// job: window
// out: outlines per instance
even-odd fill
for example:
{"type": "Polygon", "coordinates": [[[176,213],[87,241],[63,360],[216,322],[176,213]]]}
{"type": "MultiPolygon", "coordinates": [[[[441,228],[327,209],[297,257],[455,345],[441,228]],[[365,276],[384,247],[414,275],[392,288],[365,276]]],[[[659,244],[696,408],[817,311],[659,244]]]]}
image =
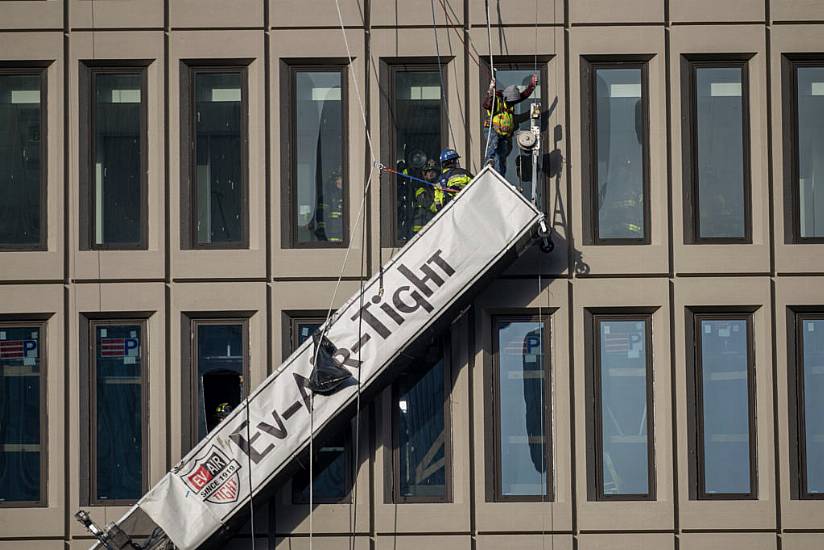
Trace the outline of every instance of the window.
{"type": "Polygon", "coordinates": [[[494,500],[499,501],[547,500],[551,498],[551,461],[549,413],[550,409],[549,372],[548,358],[544,353],[546,323],[535,316],[502,316],[494,318],[493,349],[493,389],[494,415],[492,429],[495,447],[494,500]]]}
{"type": "MultiPolygon", "coordinates": [[[[384,75],[388,80],[382,88],[388,90],[383,116],[384,130],[381,134],[389,141],[381,148],[390,155],[382,160],[385,165],[419,179],[423,179],[425,163],[429,160],[439,161],[440,151],[446,142],[446,123],[445,92],[440,84],[446,80],[437,65],[388,65],[384,75]]],[[[385,246],[400,246],[421,229],[435,214],[419,204],[415,194],[427,187],[420,183],[390,174],[386,208],[392,221],[393,234],[385,246]]]]}
{"type": "Polygon", "coordinates": [[[390,493],[395,503],[426,502],[451,502],[450,472],[451,468],[450,430],[448,410],[449,380],[449,361],[445,351],[447,344],[431,346],[424,356],[416,361],[415,367],[401,374],[392,387],[392,480],[390,493]]]}
{"type": "MultiPolygon", "coordinates": [[[[342,430],[330,436],[324,443],[315,444],[313,495],[313,503],[342,503],[349,502],[351,484],[352,486],[350,458],[351,452],[351,433],[347,430],[342,430]]],[[[325,316],[315,317],[289,317],[290,333],[288,355],[295,350],[315,332],[326,320],[325,316]]],[[[293,476],[292,487],[292,502],[299,504],[309,504],[309,468],[302,468],[293,476]]]]}
{"type": "Polygon", "coordinates": [[[45,504],[45,455],[43,443],[45,439],[45,379],[42,374],[45,367],[45,353],[42,347],[45,338],[43,325],[38,323],[1,323],[0,331],[0,506],[28,506],[45,504]]]}
{"type": "Polygon", "coordinates": [[[748,90],[747,61],[715,61],[693,60],[685,63],[685,80],[690,90],[683,107],[688,115],[689,125],[685,127],[684,183],[685,197],[685,223],[688,242],[699,243],[751,242],[750,213],[748,90]]]}
{"type": "Polygon", "coordinates": [[[185,441],[187,450],[193,446],[217,426],[229,412],[238,406],[244,398],[248,387],[248,319],[224,319],[193,319],[190,326],[191,358],[189,365],[187,394],[184,399],[184,404],[190,403],[189,411],[189,440],[185,441]]]}
{"type": "Polygon", "coordinates": [[[292,67],[284,66],[288,71],[290,84],[288,101],[284,101],[283,120],[289,120],[290,135],[284,142],[285,158],[289,158],[288,171],[284,180],[288,182],[288,201],[289,213],[282,218],[288,225],[283,235],[290,235],[290,247],[345,246],[347,238],[347,192],[345,131],[347,127],[345,105],[345,69],[341,67],[292,67]]]}
{"type": "Polygon", "coordinates": [[[591,339],[594,344],[594,358],[589,363],[587,372],[590,409],[588,421],[591,440],[590,449],[589,495],[591,500],[655,500],[654,455],[651,435],[653,431],[651,316],[647,314],[593,314],[591,339]]]}
{"type": "Polygon", "coordinates": [[[646,244],[650,243],[649,226],[649,133],[647,87],[647,64],[640,61],[606,61],[584,60],[582,68],[584,97],[584,134],[590,141],[583,146],[585,178],[589,186],[589,192],[584,195],[590,203],[584,207],[586,241],[590,244],[646,244]]]}
{"type": "MultiPolygon", "coordinates": [[[[513,139],[513,147],[507,160],[506,179],[531,201],[532,198],[532,155],[523,153],[513,139]]],[[[528,86],[531,77],[536,71],[535,64],[531,57],[527,63],[506,63],[496,58],[495,65],[497,90],[502,90],[511,85],[517,85],[522,92],[528,86]]],[[[530,107],[533,102],[540,101],[545,114],[548,110],[545,91],[546,75],[546,63],[540,63],[538,69],[539,83],[529,99],[515,105],[514,109],[518,130],[530,130],[530,107]]],[[[483,94],[483,100],[491,78],[488,63],[481,63],[481,78],[480,89],[483,94]]],[[[485,153],[487,127],[489,119],[489,112],[482,108],[481,116],[482,128],[481,159],[485,153]]],[[[538,176],[538,205],[544,205],[545,179],[546,175],[542,171],[538,176]]],[[[546,152],[549,145],[544,127],[542,131],[542,154],[546,152]]]]}
{"type": "Polygon", "coordinates": [[[791,413],[792,420],[795,424],[795,430],[791,430],[791,440],[796,433],[798,441],[790,441],[795,457],[793,470],[797,472],[798,487],[794,489],[794,498],[813,499],[824,499],[824,402],[821,398],[824,393],[824,314],[818,313],[796,313],[795,336],[795,368],[791,370],[791,377],[790,391],[794,409],[791,413]]]}
{"type": "Polygon", "coordinates": [[[0,67],[0,249],[45,250],[46,198],[46,160],[45,71],[41,69],[13,69],[0,67]]]}
{"type": "Polygon", "coordinates": [[[147,460],[146,448],[148,419],[146,387],[145,322],[137,320],[106,321],[90,322],[91,358],[89,369],[89,407],[91,455],[90,468],[90,503],[110,505],[130,504],[143,494],[145,487],[147,460]]]}
{"type": "Polygon", "coordinates": [[[189,248],[248,248],[247,138],[247,72],[245,67],[214,67],[192,66],[184,74],[184,107],[181,111],[182,142],[181,146],[182,174],[188,176],[189,185],[181,185],[184,244],[189,248]]]}
{"type": "Polygon", "coordinates": [[[785,141],[791,146],[786,155],[791,168],[788,179],[790,183],[793,208],[793,222],[792,233],[795,242],[813,242],[824,243],[824,60],[804,57],[785,59],[789,93],[787,109],[789,135],[785,141]]]}
{"type": "Polygon", "coordinates": [[[692,361],[693,372],[689,380],[692,396],[688,401],[690,412],[691,449],[696,463],[691,466],[696,482],[693,497],[699,499],[756,499],[754,370],[752,344],[752,316],[747,313],[695,313],[693,317],[694,357],[692,361]]]}

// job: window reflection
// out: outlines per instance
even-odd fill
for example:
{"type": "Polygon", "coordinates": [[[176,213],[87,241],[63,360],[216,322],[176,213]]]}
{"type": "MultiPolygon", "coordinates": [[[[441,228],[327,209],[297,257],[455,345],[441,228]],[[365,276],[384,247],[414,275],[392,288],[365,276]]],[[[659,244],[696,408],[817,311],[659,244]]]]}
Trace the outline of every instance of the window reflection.
{"type": "Polygon", "coordinates": [[[396,383],[393,415],[396,446],[395,477],[397,481],[395,489],[396,496],[403,500],[444,500],[447,496],[447,474],[446,470],[447,450],[445,414],[445,374],[443,358],[433,358],[441,349],[435,348],[430,351],[431,366],[415,376],[411,372],[401,376],[396,383]]]}
{"type": "Polygon", "coordinates": [[[700,67],[695,69],[696,139],[697,169],[697,235],[698,239],[731,238],[742,239],[746,237],[745,156],[744,94],[743,71],[742,67],[700,67]]]}
{"type": "Polygon", "coordinates": [[[606,496],[633,495],[650,495],[650,466],[649,462],[650,444],[647,433],[651,423],[648,407],[650,387],[648,379],[647,320],[622,320],[600,319],[598,323],[599,345],[597,372],[598,392],[596,396],[599,429],[600,481],[599,493],[606,496]]]}
{"type": "Polygon", "coordinates": [[[95,343],[94,388],[94,429],[96,444],[96,490],[92,498],[99,500],[137,500],[142,494],[143,458],[143,426],[147,419],[143,415],[143,367],[141,353],[142,338],[140,325],[106,325],[95,325],[94,332],[95,343]]]}
{"type": "Polygon", "coordinates": [[[800,234],[801,238],[824,238],[824,67],[801,66],[797,68],[797,133],[799,212],[800,234]]]}
{"type": "Polygon", "coordinates": [[[496,406],[498,414],[499,476],[499,490],[501,496],[546,496],[548,487],[548,441],[545,435],[550,432],[546,423],[546,381],[543,350],[543,323],[536,321],[500,321],[497,328],[497,381],[498,391],[496,406]]]}
{"type": "Polygon", "coordinates": [[[597,195],[597,240],[645,240],[645,157],[646,139],[644,95],[641,68],[601,68],[594,69],[595,89],[595,114],[594,118],[597,195]]]}
{"type": "Polygon", "coordinates": [[[805,482],[804,492],[808,495],[824,495],[824,398],[824,327],[824,319],[817,319],[805,319],[802,324],[803,392],[800,398],[803,405],[803,431],[804,473],[803,478],[805,482]]]}
{"type": "Polygon", "coordinates": [[[245,210],[245,194],[242,188],[242,136],[243,130],[241,72],[227,73],[196,72],[194,77],[195,101],[196,154],[194,203],[195,237],[196,244],[243,243],[243,214],[245,210]]]}
{"type": "Polygon", "coordinates": [[[751,485],[750,396],[748,319],[704,319],[698,322],[700,345],[699,399],[702,431],[699,437],[702,447],[703,492],[708,495],[719,494],[750,494],[753,489],[751,485]]]}
{"type": "Polygon", "coordinates": [[[93,241],[95,245],[135,245],[141,242],[142,203],[141,190],[141,133],[142,77],[141,73],[129,74],[116,74],[98,73],[93,76],[94,109],[92,134],[94,157],[93,176],[94,180],[93,193],[93,241]]]}
{"type": "Polygon", "coordinates": [[[41,402],[41,330],[37,327],[19,327],[0,326],[0,503],[11,502],[36,502],[41,500],[41,402]]]}
{"type": "Polygon", "coordinates": [[[32,74],[26,75],[0,74],[0,155],[0,246],[27,248],[37,247],[42,240],[41,229],[41,132],[41,76],[32,74]]]}
{"type": "Polygon", "coordinates": [[[296,238],[297,243],[318,242],[342,242],[344,238],[344,214],[346,201],[343,169],[343,113],[341,79],[341,70],[297,70],[294,74],[294,96],[296,104],[294,111],[296,140],[292,148],[294,159],[295,202],[296,238]]]}
{"type": "MultiPolygon", "coordinates": [[[[424,167],[428,160],[438,161],[443,142],[442,131],[443,112],[440,75],[437,69],[407,69],[398,67],[393,70],[392,96],[390,100],[390,116],[393,162],[398,171],[420,179],[424,179],[424,167]]],[[[434,216],[433,212],[416,198],[428,189],[426,185],[393,175],[392,183],[396,200],[396,239],[402,242],[408,240],[434,216]]]]}

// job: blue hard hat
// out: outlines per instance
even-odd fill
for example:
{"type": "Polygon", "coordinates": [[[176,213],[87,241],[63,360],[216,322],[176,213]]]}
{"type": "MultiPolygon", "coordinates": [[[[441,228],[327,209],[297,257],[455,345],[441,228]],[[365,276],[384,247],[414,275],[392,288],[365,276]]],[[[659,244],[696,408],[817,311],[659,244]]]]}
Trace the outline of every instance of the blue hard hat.
{"type": "Polygon", "coordinates": [[[440,156],[440,162],[442,163],[458,159],[461,157],[455,150],[450,148],[446,148],[441,151],[440,156]]]}

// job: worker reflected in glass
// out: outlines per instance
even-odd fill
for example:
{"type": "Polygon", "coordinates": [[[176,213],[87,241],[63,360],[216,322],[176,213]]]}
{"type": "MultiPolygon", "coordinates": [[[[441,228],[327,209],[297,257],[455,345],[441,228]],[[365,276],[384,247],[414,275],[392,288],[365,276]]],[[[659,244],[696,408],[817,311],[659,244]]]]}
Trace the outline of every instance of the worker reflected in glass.
{"type": "Polygon", "coordinates": [[[311,223],[313,231],[318,241],[339,242],[343,241],[343,223],[344,191],[342,171],[338,168],[331,171],[323,187],[322,194],[318,199],[315,211],[315,218],[311,223]]]}
{"type": "Polygon", "coordinates": [[[507,160],[513,148],[512,139],[514,133],[518,126],[516,122],[515,106],[530,97],[538,84],[538,74],[533,74],[527,87],[522,92],[516,84],[509,85],[502,91],[496,89],[496,79],[492,78],[483,106],[488,115],[486,121],[488,145],[485,155],[485,161],[493,166],[502,176],[506,176],[507,160]]]}

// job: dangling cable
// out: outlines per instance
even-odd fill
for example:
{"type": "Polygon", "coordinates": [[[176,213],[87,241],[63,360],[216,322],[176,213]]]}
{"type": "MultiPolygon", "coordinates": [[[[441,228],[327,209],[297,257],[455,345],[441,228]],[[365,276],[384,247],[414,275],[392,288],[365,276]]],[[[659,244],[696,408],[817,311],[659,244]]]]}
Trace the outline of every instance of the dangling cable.
{"type": "Polygon", "coordinates": [[[539,268],[537,279],[538,283],[538,309],[539,331],[541,350],[540,378],[541,382],[540,391],[540,406],[541,448],[541,479],[542,483],[541,494],[541,506],[542,529],[541,544],[542,550],[545,546],[546,528],[546,517],[543,509],[545,504],[548,491],[546,447],[547,442],[546,425],[545,421],[546,415],[545,405],[546,381],[547,375],[545,367],[545,355],[546,349],[544,328],[545,324],[542,305],[541,296],[543,292],[542,283],[542,276],[539,268]]]}
{"type": "Polygon", "coordinates": [[[441,57],[439,51],[439,44],[438,33],[436,23],[435,7],[434,0],[431,0],[432,26],[434,37],[437,60],[441,89],[441,102],[442,106],[446,106],[446,116],[452,145],[457,146],[449,112],[448,105],[448,98],[444,95],[447,89],[444,82],[443,73],[444,68],[441,62],[441,57]]]}
{"type": "MultiPolygon", "coordinates": [[[[491,98],[491,108],[489,111],[489,119],[486,146],[484,150],[484,166],[486,163],[486,159],[491,139],[491,133],[494,131],[493,126],[493,120],[496,108],[498,103],[497,98],[497,90],[490,86],[491,98]]],[[[493,53],[491,38],[491,27],[489,11],[489,0],[485,0],[486,14],[486,21],[488,41],[489,51],[489,63],[491,79],[491,84],[495,77],[495,73],[493,53]]]]}

